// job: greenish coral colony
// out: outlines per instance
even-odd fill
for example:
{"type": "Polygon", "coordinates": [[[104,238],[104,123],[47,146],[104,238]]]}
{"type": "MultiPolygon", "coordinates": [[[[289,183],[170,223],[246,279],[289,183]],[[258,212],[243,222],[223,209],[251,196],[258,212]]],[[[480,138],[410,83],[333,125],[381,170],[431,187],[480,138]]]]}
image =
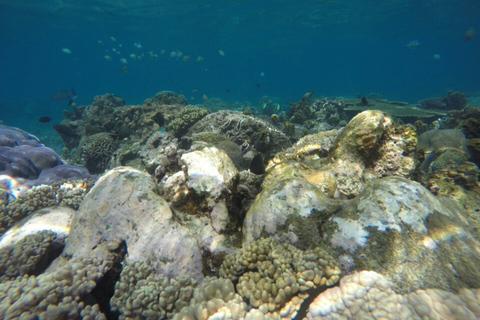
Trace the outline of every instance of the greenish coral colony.
{"type": "Polygon", "coordinates": [[[167,127],[167,131],[171,132],[175,137],[180,137],[187,132],[190,127],[208,114],[208,110],[203,108],[195,107],[184,107],[177,113],[173,119],[168,122],[167,127]]]}
{"type": "MultiPolygon", "coordinates": [[[[41,264],[46,262],[51,258],[47,252],[48,251],[52,252],[52,244],[56,238],[55,233],[44,231],[39,233],[28,235],[13,245],[0,249],[0,281],[5,281],[20,276],[37,273],[41,271],[43,266],[41,264]]],[[[56,248],[58,252],[59,245],[57,243],[56,248]]]]}
{"type": "Polygon", "coordinates": [[[98,304],[88,305],[81,299],[90,293],[94,288],[107,269],[106,265],[101,261],[78,259],[73,259],[55,271],[42,274],[38,276],[26,275],[17,278],[0,284],[0,318],[5,319],[75,319],[79,318],[100,320],[107,318],[100,312],[98,304]]]}
{"type": "Polygon", "coordinates": [[[237,283],[236,287],[239,294],[252,305],[264,313],[275,311],[282,308],[292,297],[319,286],[330,286],[338,282],[340,271],[335,260],[323,250],[319,248],[303,251],[288,244],[282,244],[270,238],[265,238],[253,242],[235,254],[226,257],[220,269],[220,276],[228,278],[237,283]]]}
{"type": "Polygon", "coordinates": [[[142,262],[134,262],[123,267],[119,280],[115,286],[115,293],[111,300],[111,304],[112,310],[117,311],[120,315],[120,319],[165,319],[170,318],[174,313],[179,311],[182,307],[187,306],[193,294],[193,290],[196,285],[196,281],[188,276],[183,276],[172,279],[168,279],[161,275],[155,274],[152,268],[142,262]]]}

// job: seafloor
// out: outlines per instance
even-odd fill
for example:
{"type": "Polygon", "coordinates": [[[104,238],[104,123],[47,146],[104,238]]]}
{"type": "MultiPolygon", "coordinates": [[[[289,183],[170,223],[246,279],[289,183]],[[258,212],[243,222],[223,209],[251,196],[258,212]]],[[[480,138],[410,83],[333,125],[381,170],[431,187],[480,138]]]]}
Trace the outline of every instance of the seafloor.
{"type": "Polygon", "coordinates": [[[26,131],[0,124],[0,319],[475,319],[480,318],[480,186],[478,181],[480,158],[480,108],[469,104],[461,92],[449,92],[445,97],[425,99],[414,104],[386,100],[376,95],[352,99],[316,97],[310,92],[286,107],[265,96],[256,107],[248,103],[228,104],[218,99],[208,99],[201,105],[189,105],[184,96],[171,92],[160,92],[140,105],[125,105],[123,98],[110,94],[95,97],[89,106],[72,105],[61,123],[52,125],[65,144],[60,156],[26,131]]]}

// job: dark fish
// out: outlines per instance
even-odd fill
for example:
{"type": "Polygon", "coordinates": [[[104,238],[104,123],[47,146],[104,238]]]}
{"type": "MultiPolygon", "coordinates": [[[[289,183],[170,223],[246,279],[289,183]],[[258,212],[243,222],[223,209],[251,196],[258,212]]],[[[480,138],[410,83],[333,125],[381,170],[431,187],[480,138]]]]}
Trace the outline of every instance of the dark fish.
{"type": "Polygon", "coordinates": [[[230,93],[231,89],[229,88],[228,87],[225,91],[227,92],[225,93],[230,93]]]}
{"type": "Polygon", "coordinates": [[[362,97],[361,100],[362,105],[368,105],[368,100],[364,97],[362,97]]]}
{"type": "Polygon", "coordinates": [[[307,100],[313,95],[314,91],[313,90],[306,93],[302,96],[301,100],[307,100]]]}
{"type": "Polygon", "coordinates": [[[47,123],[51,121],[52,120],[51,117],[45,116],[41,116],[43,117],[38,118],[38,121],[42,123],[47,123]]]}
{"type": "Polygon", "coordinates": [[[260,88],[261,87],[259,83],[257,83],[256,86],[258,88],[260,88]]]}
{"type": "Polygon", "coordinates": [[[66,90],[60,90],[55,92],[50,96],[51,100],[58,101],[64,100],[68,98],[69,96],[69,92],[66,90]]]}
{"type": "Polygon", "coordinates": [[[261,153],[257,153],[253,158],[251,161],[250,166],[250,171],[255,174],[260,175],[265,173],[265,166],[262,154],[261,153]]]}
{"type": "Polygon", "coordinates": [[[100,10],[111,16],[115,17],[115,13],[114,15],[113,12],[102,7],[99,7],[100,10]]]}
{"type": "Polygon", "coordinates": [[[466,30],[463,36],[463,40],[466,41],[468,41],[472,39],[476,36],[476,32],[474,28],[468,28],[470,29],[466,30]]]}
{"type": "Polygon", "coordinates": [[[77,95],[75,92],[73,86],[69,91],[65,90],[60,90],[53,93],[50,98],[55,101],[60,101],[71,98],[74,99],[76,99],[77,95]]]}

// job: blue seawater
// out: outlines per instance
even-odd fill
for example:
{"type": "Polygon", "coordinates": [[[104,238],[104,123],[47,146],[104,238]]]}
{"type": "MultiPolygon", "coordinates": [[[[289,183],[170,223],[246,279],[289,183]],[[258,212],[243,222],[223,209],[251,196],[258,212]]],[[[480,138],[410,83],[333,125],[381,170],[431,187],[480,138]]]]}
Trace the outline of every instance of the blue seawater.
{"type": "Polygon", "coordinates": [[[466,42],[461,38],[470,27],[480,33],[480,2],[476,0],[395,0],[385,1],[363,0],[254,0],[159,1],[149,0],[124,1],[100,0],[73,1],[61,0],[1,0],[0,5],[0,118],[5,124],[21,127],[41,137],[51,130],[49,124],[37,123],[38,116],[50,116],[53,124],[62,120],[62,109],[69,109],[65,101],[52,101],[49,96],[57,90],[75,88],[78,95],[77,105],[89,105],[94,96],[110,92],[125,98],[127,104],[139,104],[159,91],[170,90],[183,94],[194,104],[203,102],[201,96],[218,97],[230,102],[250,100],[254,105],[264,95],[287,101],[297,101],[305,91],[314,90],[317,95],[334,96],[354,96],[358,94],[379,93],[389,99],[413,102],[427,97],[444,96],[448,90],[459,90],[470,96],[480,96],[480,35],[466,42]],[[132,54],[142,57],[141,62],[131,58],[132,54]],[[128,62],[124,65],[119,60],[123,58],[128,62]],[[413,47],[409,43],[420,44],[413,47]]]}

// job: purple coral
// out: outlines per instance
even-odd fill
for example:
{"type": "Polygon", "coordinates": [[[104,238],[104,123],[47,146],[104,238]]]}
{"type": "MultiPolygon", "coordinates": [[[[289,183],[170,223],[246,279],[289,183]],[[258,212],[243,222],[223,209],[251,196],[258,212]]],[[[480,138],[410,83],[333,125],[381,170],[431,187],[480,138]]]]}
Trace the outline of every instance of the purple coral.
{"type": "Polygon", "coordinates": [[[50,184],[63,179],[74,179],[72,180],[93,178],[86,169],[68,164],[57,154],[51,149],[45,146],[34,136],[20,129],[4,125],[0,125],[0,175],[4,175],[16,179],[22,184],[28,187],[43,184],[50,184]]]}

